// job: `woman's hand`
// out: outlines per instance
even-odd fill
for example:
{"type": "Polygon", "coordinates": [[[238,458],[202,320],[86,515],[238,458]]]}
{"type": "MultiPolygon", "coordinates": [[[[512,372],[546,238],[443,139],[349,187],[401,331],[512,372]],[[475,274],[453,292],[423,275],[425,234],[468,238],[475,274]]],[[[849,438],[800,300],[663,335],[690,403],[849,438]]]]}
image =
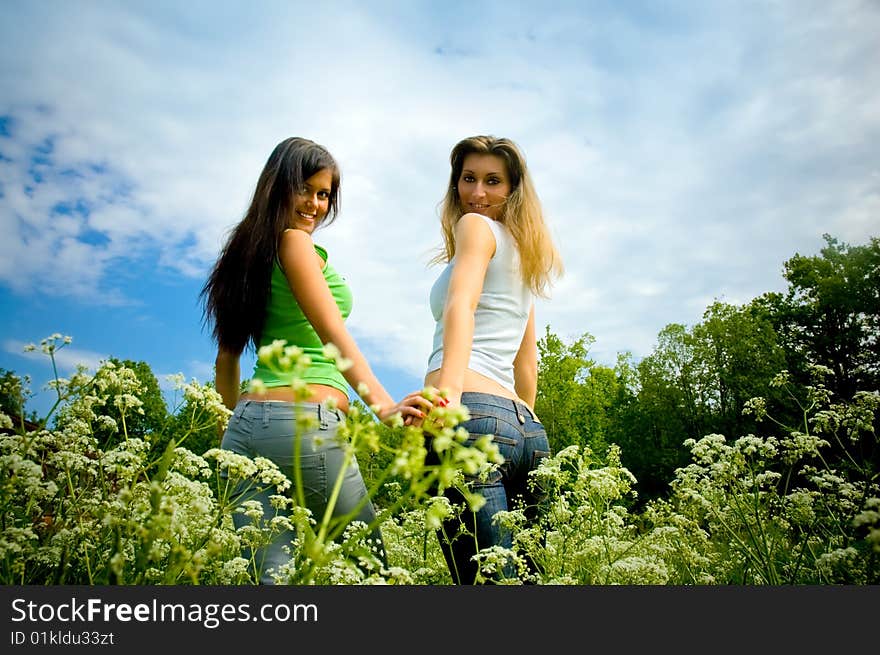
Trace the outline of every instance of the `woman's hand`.
{"type": "MultiPolygon", "coordinates": [[[[434,387],[428,386],[417,393],[429,403],[428,408],[428,412],[435,406],[443,407],[460,404],[461,393],[451,394],[447,390],[441,391],[434,387]]],[[[420,417],[409,416],[404,419],[404,425],[412,425],[416,427],[421,427],[424,421],[426,414],[420,417]]]]}
{"type": "Polygon", "coordinates": [[[379,419],[384,423],[391,424],[395,415],[399,413],[404,421],[404,425],[420,425],[421,423],[433,407],[433,403],[429,399],[424,397],[421,390],[412,392],[406,396],[400,401],[391,407],[381,408],[378,414],[379,419]]]}

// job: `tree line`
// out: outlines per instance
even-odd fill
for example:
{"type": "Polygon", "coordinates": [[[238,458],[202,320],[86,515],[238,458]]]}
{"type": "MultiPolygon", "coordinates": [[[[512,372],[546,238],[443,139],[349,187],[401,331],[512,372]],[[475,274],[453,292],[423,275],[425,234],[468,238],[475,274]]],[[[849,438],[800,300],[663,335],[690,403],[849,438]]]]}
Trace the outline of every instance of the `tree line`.
{"type": "MultiPolygon", "coordinates": [[[[630,352],[619,353],[614,367],[597,364],[589,354],[595,338],[587,331],[567,342],[548,327],[538,342],[539,368],[536,410],[546,427],[554,453],[574,444],[602,456],[613,446],[620,448],[622,465],[634,474],[639,505],[667,494],[676,470],[688,464],[691,454],[684,441],[717,433],[732,438],[767,431],[756,415],[743,411],[750,399],[761,396],[767,402],[767,413],[786,426],[802,424],[805,408],[787,389],[808,387],[816,365],[829,371],[823,383],[833,399],[846,404],[858,393],[880,392],[880,238],[874,237],[862,245],[850,245],[826,234],[819,255],[795,255],[783,263],[783,276],[789,285],[785,292],[768,292],[743,305],[713,301],[697,325],[669,324],[660,331],[653,351],[637,362],[630,352]],[[791,384],[785,389],[773,384],[774,377],[785,371],[791,384]]],[[[110,360],[134,371],[141,385],[142,411],[127,415],[127,436],[164,435],[152,441],[154,451],[162,453],[171,435],[188,433],[186,447],[199,454],[217,445],[217,432],[212,426],[192,424],[191,403],[185,400],[169,412],[156,378],[146,361],[110,360]]],[[[875,472],[880,471],[880,457],[875,440],[867,437],[850,449],[831,445],[831,464],[875,472]]],[[[13,372],[0,369],[0,407],[7,415],[32,422],[38,418],[26,408],[27,391],[13,372]]],[[[109,446],[122,437],[114,421],[93,428],[101,443],[109,446]]],[[[117,419],[121,409],[109,403],[95,410],[117,419]]],[[[65,422],[71,418],[62,414],[53,418],[65,422]]],[[[368,471],[375,463],[365,462],[368,471]]]]}
{"type": "MultiPolygon", "coordinates": [[[[784,293],[768,292],[743,305],[713,301],[697,325],[669,324],[660,331],[653,352],[636,362],[629,352],[619,353],[614,367],[599,365],[589,355],[594,339],[587,331],[567,343],[548,327],[539,341],[539,377],[536,410],[546,427],[555,452],[571,445],[586,446],[598,453],[606,453],[611,445],[620,447],[622,464],[635,475],[640,503],[666,495],[675,470],[687,464],[691,454],[684,441],[718,433],[732,439],[768,431],[755,414],[743,411],[752,398],[763,397],[767,411],[781,424],[794,427],[804,422],[806,395],[791,394],[791,389],[807,389],[817,368],[826,372],[822,384],[833,400],[847,404],[859,393],[878,393],[880,384],[880,239],[873,237],[863,245],[850,245],[826,234],[819,255],[795,255],[783,263],[783,275],[788,287],[784,293]],[[790,384],[784,388],[772,381],[784,371],[790,384]]],[[[875,439],[864,438],[857,444],[831,444],[830,463],[845,471],[855,468],[876,476],[880,459],[875,439]]]]}
{"type": "MultiPolygon", "coordinates": [[[[670,324],[660,331],[654,350],[640,361],[622,352],[613,367],[597,365],[589,355],[594,339],[588,332],[567,343],[548,328],[541,338],[537,410],[548,431],[554,452],[538,469],[532,481],[546,492],[536,519],[517,509],[502,517],[514,533],[515,555],[539,564],[538,574],[524,573],[521,583],[559,584],[877,584],[880,559],[880,513],[878,353],[880,239],[854,247],[829,237],[817,256],[796,255],[783,264],[787,291],[765,294],[743,305],[712,302],[697,325],[670,324]]],[[[0,369],[0,575],[5,584],[253,584],[251,563],[240,556],[242,544],[271,539],[273,527],[234,529],[230,513],[249,509],[231,504],[227,474],[283,479],[280,470],[247,472],[258,463],[217,449],[220,427],[228,415],[211,383],[178,381],[167,403],[147,362],[110,359],[93,374],[83,368],[50,384],[58,403],[42,418],[26,413],[29,381],[0,369]]],[[[447,446],[440,466],[426,465],[426,436],[417,428],[379,424],[361,403],[353,402],[345,429],[381,518],[394,567],[371,572],[369,580],[419,585],[449,583],[432,524],[451,510],[431,494],[432,480],[446,479],[478,456],[452,428],[457,419],[440,407],[425,429],[447,446]]],[[[305,536],[290,572],[292,583],[360,584],[366,574],[355,565],[370,530],[348,532],[341,550],[299,512],[296,530],[305,536]]],[[[51,359],[71,340],[56,334],[43,340],[39,348],[51,359]]],[[[493,552],[485,552],[485,564],[491,569],[493,552]]]]}

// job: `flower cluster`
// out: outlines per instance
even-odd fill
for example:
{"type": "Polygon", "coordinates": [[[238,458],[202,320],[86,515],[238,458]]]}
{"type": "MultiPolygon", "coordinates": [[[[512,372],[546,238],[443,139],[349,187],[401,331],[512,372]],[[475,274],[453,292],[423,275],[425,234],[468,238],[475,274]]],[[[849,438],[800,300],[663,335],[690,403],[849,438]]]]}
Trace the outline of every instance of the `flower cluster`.
{"type": "MultiPolygon", "coordinates": [[[[173,382],[183,401],[161,431],[132,430],[133,421],[144,412],[144,386],[132,369],[106,361],[93,374],[81,366],[67,379],[54,379],[58,402],[35,430],[0,411],[0,581],[5,584],[254,584],[261,572],[253,552],[283,533],[292,536],[288,562],[271,573],[279,584],[448,584],[450,580],[437,535],[476,509],[484,502],[475,485],[504,461],[490,435],[471,435],[459,426],[469,418],[466,406],[448,406],[430,388],[423,391],[435,404],[422,425],[384,424],[355,401],[338,432],[346,458],[360,465],[379,516],[371,525],[329,512],[315,517],[304,505],[302,484],[266,459],[245,457],[217,447],[216,428],[224,426],[230,414],[214,388],[174,375],[173,382]],[[193,450],[194,434],[210,430],[212,446],[193,450]],[[388,558],[385,564],[373,537],[380,528],[388,558]],[[251,492],[271,493],[268,514],[251,492]],[[458,490],[460,504],[443,493],[458,490]]],[[[530,477],[535,505],[516,504],[493,518],[512,535],[512,548],[489,547],[476,556],[484,580],[511,563],[517,574],[507,584],[876,584],[880,547],[880,482],[870,463],[856,457],[836,458],[845,464],[830,467],[824,453],[880,445],[874,432],[880,394],[862,391],[845,401],[833,397],[821,383],[828,371],[815,367],[813,384],[798,389],[784,371],[770,385],[804,410],[801,425],[781,425],[763,398],[750,399],[742,410],[772,427],[772,434],[733,437],[713,433],[686,441],[691,461],[677,470],[668,494],[634,514],[636,481],[613,444],[601,457],[587,447],[572,445],[543,460],[530,477]]],[[[262,362],[293,377],[292,389],[306,389],[297,376],[310,361],[301,350],[277,341],[259,352],[262,362]]],[[[38,347],[51,358],[71,340],[56,333],[38,347]]],[[[7,379],[5,393],[24,399],[29,381],[7,379]]],[[[293,424],[291,438],[313,426],[314,418],[304,416],[293,424]]],[[[324,353],[341,367],[351,364],[329,345],[324,353]]]]}

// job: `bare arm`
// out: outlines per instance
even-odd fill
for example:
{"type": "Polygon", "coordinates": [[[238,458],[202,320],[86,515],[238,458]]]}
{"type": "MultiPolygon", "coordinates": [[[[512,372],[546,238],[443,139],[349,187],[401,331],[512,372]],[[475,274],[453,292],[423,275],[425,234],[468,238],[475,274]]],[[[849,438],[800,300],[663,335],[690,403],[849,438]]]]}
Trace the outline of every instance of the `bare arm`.
{"type": "Polygon", "coordinates": [[[351,362],[351,366],[342,373],[346,380],[359,394],[368,406],[379,405],[378,417],[383,420],[398,411],[405,415],[419,416],[420,412],[410,405],[428,402],[411,394],[398,405],[375,376],[369,364],[346,327],[343,318],[328,286],[315,253],[313,241],[308,233],[293,228],[282,235],[279,251],[279,257],[293,295],[323,344],[333,344],[338,348],[342,356],[351,362]],[[369,392],[360,394],[360,384],[365,384],[369,392]]]}
{"type": "Polygon", "coordinates": [[[537,391],[537,346],[535,324],[535,313],[534,304],[532,304],[523,338],[517,354],[514,360],[514,382],[515,390],[519,398],[525,402],[530,408],[534,409],[537,391]]]}
{"type": "Polygon", "coordinates": [[[471,355],[474,328],[474,315],[482,289],[488,264],[495,251],[495,240],[492,231],[480,216],[468,213],[461,217],[455,227],[456,251],[456,260],[451,273],[444,312],[443,360],[437,384],[438,388],[448,390],[450,403],[460,404],[465,372],[471,355]]]}
{"type": "Polygon", "coordinates": [[[240,387],[240,353],[235,353],[221,348],[218,351],[215,362],[215,388],[220,395],[225,406],[233,411],[239,399],[240,387]]]}

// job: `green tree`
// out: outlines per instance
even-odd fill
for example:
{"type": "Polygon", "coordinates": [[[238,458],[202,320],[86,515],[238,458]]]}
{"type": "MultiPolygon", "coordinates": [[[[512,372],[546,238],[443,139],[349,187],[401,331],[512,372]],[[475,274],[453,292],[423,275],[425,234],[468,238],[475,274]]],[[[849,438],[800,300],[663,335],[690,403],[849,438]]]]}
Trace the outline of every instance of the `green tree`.
{"type": "Polygon", "coordinates": [[[617,442],[622,448],[622,460],[639,481],[639,490],[649,498],[664,493],[677,468],[686,464],[689,454],[683,444],[686,439],[698,439],[707,434],[718,433],[736,437],[755,430],[755,420],[742,414],[744,404],[754,396],[774,396],[767,383],[782,366],[784,357],[771,323],[759,309],[749,306],[741,307],[716,301],[705,310],[702,321],[690,329],[681,324],[669,324],[661,331],[654,351],[637,365],[638,383],[637,399],[621,405],[620,421],[625,427],[617,442]]]}
{"type": "Polygon", "coordinates": [[[20,376],[4,368],[0,368],[0,410],[12,419],[15,424],[20,426],[22,417],[26,421],[33,422],[37,421],[36,412],[27,413],[26,408],[29,392],[26,379],[24,385],[20,376]]]}
{"type": "Polygon", "coordinates": [[[546,428],[551,447],[556,452],[570,445],[582,445],[586,443],[584,418],[585,411],[582,405],[582,386],[590,368],[595,364],[588,356],[589,347],[596,340],[586,332],[570,344],[565,344],[558,336],[551,332],[548,324],[543,337],[538,342],[539,365],[535,411],[546,428]]]}
{"type": "Polygon", "coordinates": [[[804,384],[809,381],[808,365],[816,364],[828,367],[834,374],[828,386],[841,399],[850,399],[856,390],[876,390],[880,381],[880,239],[872,237],[866,245],[852,246],[825,234],[826,245],[818,256],[796,255],[784,263],[784,277],[790,283],[786,294],[768,293],[755,302],[767,310],[788,356],[788,369],[804,384]]]}
{"type": "Polygon", "coordinates": [[[142,403],[143,414],[139,413],[133,416],[128,426],[129,435],[142,436],[161,431],[168,417],[168,409],[159,384],[150,366],[145,361],[121,360],[112,357],[110,360],[117,366],[122,366],[133,370],[143,389],[140,398],[142,403]]]}
{"type": "Polygon", "coordinates": [[[599,457],[604,457],[616,434],[615,425],[617,419],[616,410],[620,395],[620,382],[616,369],[594,364],[587,369],[578,394],[579,401],[576,416],[584,437],[584,441],[599,457]]]}
{"type": "MultiPolygon", "coordinates": [[[[880,388],[880,238],[873,237],[864,245],[853,246],[825,234],[826,245],[817,256],[796,255],[784,263],[784,276],[790,285],[786,294],[768,293],[755,301],[772,320],[786,354],[788,370],[794,383],[804,387],[811,384],[812,371],[816,366],[825,367],[832,373],[823,383],[838,401],[850,401],[857,392],[877,392],[880,388]]],[[[880,467],[880,451],[875,440],[861,432],[857,458],[864,458],[875,471],[880,467]]],[[[853,464],[845,448],[837,446],[827,456],[844,468],[853,464]]],[[[798,420],[800,408],[790,404],[777,413],[790,423],[798,420]]],[[[874,430],[880,430],[880,419],[875,417],[874,430]]]]}
{"type": "Polygon", "coordinates": [[[645,400],[646,409],[654,415],[656,428],[662,432],[674,434],[676,438],[703,434],[706,426],[706,410],[710,391],[707,386],[703,364],[696,350],[696,341],[685,325],[675,323],[665,326],[658,335],[658,341],[652,353],[643,359],[638,365],[641,397],[645,400]]]}
{"type": "Polygon", "coordinates": [[[622,461],[638,480],[637,490],[643,500],[660,495],[665,492],[674,470],[686,462],[688,456],[682,444],[689,435],[701,433],[704,423],[692,339],[683,324],[669,324],[658,334],[658,342],[652,353],[641,360],[636,366],[638,385],[637,399],[629,404],[624,415],[627,435],[621,439],[622,461]]]}
{"type": "Polygon", "coordinates": [[[2,411],[12,418],[18,416],[22,413],[23,407],[23,398],[21,382],[20,378],[13,372],[6,369],[0,368],[0,411],[2,411]]]}
{"type": "Polygon", "coordinates": [[[767,397],[772,395],[768,382],[784,365],[784,352],[780,346],[773,326],[764,313],[752,306],[737,306],[716,301],[705,310],[702,322],[693,327],[691,335],[702,392],[701,396],[706,405],[703,412],[705,418],[704,432],[713,432],[735,437],[755,430],[755,422],[741,413],[745,403],[755,396],[767,397]]]}
{"type": "MultiPolygon", "coordinates": [[[[117,373],[93,377],[84,390],[92,399],[92,412],[101,415],[102,419],[97,422],[91,422],[91,431],[101,445],[110,446],[128,438],[135,437],[154,442],[167,422],[168,411],[157,380],[147,362],[109,358],[104,368],[117,373]]],[[[84,419],[65,410],[56,416],[56,427],[61,428],[71,421],[84,419]]]]}

